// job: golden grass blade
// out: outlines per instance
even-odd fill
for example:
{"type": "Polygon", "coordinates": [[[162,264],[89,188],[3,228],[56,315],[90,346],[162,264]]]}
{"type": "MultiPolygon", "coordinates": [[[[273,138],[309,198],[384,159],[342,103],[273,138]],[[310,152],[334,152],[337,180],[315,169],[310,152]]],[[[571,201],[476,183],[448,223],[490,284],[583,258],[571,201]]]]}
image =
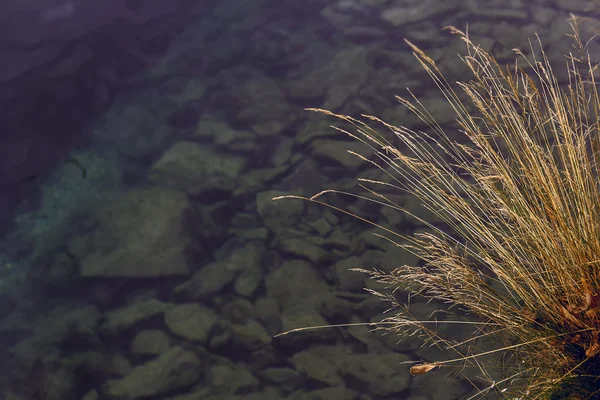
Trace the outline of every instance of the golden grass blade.
{"type": "Polygon", "coordinates": [[[423,267],[403,265],[390,272],[362,270],[388,287],[388,292],[369,291],[389,302],[396,313],[379,323],[366,325],[391,331],[402,337],[416,335],[443,351],[451,351],[457,356],[411,366],[409,373],[419,376],[442,366],[459,364],[480,369],[484,378],[491,379],[487,369],[495,366],[495,357],[509,353],[516,362],[506,365],[505,377],[478,389],[477,397],[483,397],[494,389],[500,395],[526,399],[595,396],[600,375],[600,97],[595,75],[599,69],[592,62],[574,19],[572,23],[576,54],[566,54],[567,82],[559,82],[538,38],[528,59],[518,48],[514,50],[521,63],[507,69],[470,40],[468,35],[453,27],[446,28],[466,43],[466,54],[461,58],[472,74],[470,80],[451,84],[446,80],[433,59],[408,40],[407,44],[455,113],[462,138],[456,138],[441,126],[413,93],[397,99],[429,127],[422,131],[393,126],[374,116],[351,117],[324,110],[310,109],[337,119],[350,128],[334,127],[341,133],[359,141],[375,153],[373,158],[350,152],[381,173],[382,179],[360,179],[365,195],[332,190],[323,191],[312,197],[284,196],[275,199],[302,199],[326,206],[380,228],[390,241],[423,259],[423,267]],[[468,313],[477,332],[474,338],[455,341],[441,335],[439,325],[458,321],[417,320],[392,294],[400,288],[410,290],[412,295],[444,303],[468,313]],[[405,213],[422,223],[430,231],[412,235],[402,234],[373,222],[371,218],[326,203],[323,195],[348,195],[405,213]],[[414,196],[451,231],[442,228],[392,202],[389,190],[414,196]],[[477,349],[473,342],[482,337],[497,339],[499,346],[490,350],[477,349]],[[455,92],[455,85],[465,96],[455,92]],[[380,133],[374,124],[388,134],[380,133]]]}

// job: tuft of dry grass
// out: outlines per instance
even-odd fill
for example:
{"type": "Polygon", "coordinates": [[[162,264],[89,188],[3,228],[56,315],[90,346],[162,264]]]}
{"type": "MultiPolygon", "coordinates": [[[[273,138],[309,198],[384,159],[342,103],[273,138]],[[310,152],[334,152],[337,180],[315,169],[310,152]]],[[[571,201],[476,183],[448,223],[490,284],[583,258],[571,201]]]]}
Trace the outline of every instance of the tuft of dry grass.
{"type": "MultiPolygon", "coordinates": [[[[370,115],[360,119],[319,110],[352,126],[335,128],[375,149],[376,157],[369,159],[353,153],[382,170],[385,180],[359,179],[367,194],[358,196],[402,212],[408,212],[385,194],[396,191],[413,194],[450,229],[443,229],[412,215],[430,228],[429,232],[406,237],[382,226],[387,239],[422,258],[423,266],[401,265],[393,271],[361,270],[390,289],[372,293],[392,302],[394,313],[377,326],[402,336],[418,334],[427,343],[441,348],[440,359],[419,361],[406,371],[414,375],[439,373],[445,367],[476,368],[484,383],[473,382],[479,389],[474,399],[496,392],[508,398],[531,399],[600,398],[600,226],[599,121],[600,99],[594,75],[596,67],[591,62],[573,19],[575,50],[565,58],[569,81],[560,85],[545,54],[527,57],[518,49],[514,50],[520,62],[506,68],[470,40],[468,35],[453,27],[447,28],[465,42],[467,50],[462,59],[473,75],[471,80],[457,83],[457,90],[444,78],[433,60],[413,44],[407,42],[422,67],[427,71],[455,112],[462,139],[451,138],[413,94],[397,99],[429,126],[423,131],[394,126],[370,115]],[[416,320],[394,294],[397,288],[449,305],[456,318],[443,321],[416,320]],[[472,338],[459,342],[446,337],[435,327],[447,324],[468,322],[476,329],[472,338]],[[498,348],[483,350],[477,344],[478,338],[494,338],[498,348]],[[503,359],[502,377],[493,372],[503,359]]],[[[323,196],[350,193],[328,190],[305,200],[330,206],[323,196]]],[[[301,198],[294,195],[276,198],[301,198]]],[[[368,217],[354,215],[367,222],[368,217]]]]}

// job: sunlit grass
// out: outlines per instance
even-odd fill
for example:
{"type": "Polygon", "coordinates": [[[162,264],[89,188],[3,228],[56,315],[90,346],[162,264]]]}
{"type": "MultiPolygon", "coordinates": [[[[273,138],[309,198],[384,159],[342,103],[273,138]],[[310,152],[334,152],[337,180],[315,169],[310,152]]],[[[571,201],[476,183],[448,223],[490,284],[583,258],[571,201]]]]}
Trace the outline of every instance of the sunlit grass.
{"type": "Polygon", "coordinates": [[[384,193],[395,191],[414,195],[450,229],[443,229],[413,214],[430,232],[407,236],[381,226],[383,236],[422,258],[424,266],[402,265],[391,272],[363,269],[372,278],[387,285],[388,290],[371,292],[393,303],[395,313],[376,326],[404,336],[417,334],[427,343],[441,348],[439,359],[419,361],[406,370],[414,375],[440,373],[446,366],[476,367],[486,384],[474,383],[478,389],[475,399],[494,391],[510,398],[600,398],[600,187],[598,161],[600,100],[594,76],[596,65],[592,65],[573,19],[575,54],[566,55],[565,64],[554,67],[568,69],[569,82],[559,84],[539,41],[532,46],[532,54],[541,53],[538,59],[514,49],[521,66],[504,67],[456,28],[447,28],[465,42],[467,50],[463,60],[472,74],[471,80],[452,85],[444,78],[433,60],[409,42],[414,54],[454,110],[462,138],[451,137],[414,95],[397,99],[427,124],[428,130],[418,131],[388,124],[376,117],[364,115],[362,119],[316,110],[344,121],[337,129],[375,149],[376,156],[369,159],[353,153],[380,169],[386,178],[381,180],[360,179],[365,195],[327,190],[305,200],[326,205],[369,222],[373,216],[359,216],[329,204],[325,197],[340,194],[370,199],[400,212],[407,212],[384,193]],[[414,319],[407,306],[400,303],[393,293],[397,288],[455,307],[456,318],[435,323],[414,319]],[[444,336],[436,326],[467,321],[475,328],[474,338],[459,342],[444,336]],[[476,338],[494,338],[498,348],[483,350],[475,345],[476,338]],[[489,371],[497,368],[499,360],[511,360],[504,364],[502,380],[489,371]],[[467,95],[470,104],[463,103],[460,91],[467,95]]]}

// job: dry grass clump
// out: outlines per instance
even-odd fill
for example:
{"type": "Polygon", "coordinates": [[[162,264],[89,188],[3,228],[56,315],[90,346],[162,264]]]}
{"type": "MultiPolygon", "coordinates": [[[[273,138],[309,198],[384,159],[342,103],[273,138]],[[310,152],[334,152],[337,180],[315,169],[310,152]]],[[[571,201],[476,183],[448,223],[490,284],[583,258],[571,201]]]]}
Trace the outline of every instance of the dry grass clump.
{"type": "MultiPolygon", "coordinates": [[[[411,374],[436,373],[448,366],[476,367],[486,383],[473,382],[479,389],[474,398],[496,392],[506,397],[534,399],[600,398],[600,237],[599,122],[600,100],[593,66],[575,28],[572,37],[582,55],[565,57],[569,84],[560,86],[545,55],[527,57],[516,48],[522,67],[503,68],[492,56],[471,42],[468,35],[454,28],[448,28],[466,43],[467,52],[463,59],[473,75],[472,81],[457,83],[474,107],[469,109],[430,58],[409,42],[414,54],[455,111],[463,138],[460,142],[448,136],[415,96],[397,99],[429,126],[428,132],[390,125],[373,116],[364,116],[367,122],[321,110],[352,125],[352,129],[336,128],[376,150],[376,159],[363,159],[381,169],[387,178],[381,181],[360,179],[369,199],[399,211],[406,211],[385,194],[396,191],[411,193],[451,229],[446,230],[425,221],[431,232],[406,237],[383,227],[389,239],[425,260],[423,266],[403,265],[391,272],[365,270],[371,277],[390,286],[388,291],[373,293],[394,303],[394,313],[379,326],[403,336],[416,334],[444,350],[441,360],[423,360],[410,367],[411,374]],[[437,323],[413,319],[409,310],[394,297],[396,287],[450,305],[457,318],[437,323]],[[460,344],[444,336],[434,327],[466,321],[459,315],[467,315],[477,334],[460,344]],[[480,338],[496,338],[497,349],[483,350],[477,344],[480,338]],[[495,375],[499,360],[504,360],[502,378],[495,375]],[[379,124],[388,134],[380,134],[372,125],[379,124]]],[[[344,192],[324,191],[307,200],[327,205],[322,196],[344,192]]]]}

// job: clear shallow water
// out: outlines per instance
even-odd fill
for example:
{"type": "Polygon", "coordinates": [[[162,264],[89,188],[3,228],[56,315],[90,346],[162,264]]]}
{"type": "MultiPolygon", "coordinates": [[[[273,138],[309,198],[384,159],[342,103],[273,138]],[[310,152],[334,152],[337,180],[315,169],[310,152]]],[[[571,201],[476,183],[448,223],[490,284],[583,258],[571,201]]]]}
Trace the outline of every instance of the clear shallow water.
{"type": "MultiPolygon", "coordinates": [[[[64,32],[76,32],[46,59],[32,57],[30,70],[19,63],[18,74],[2,83],[3,104],[13,105],[4,120],[2,195],[4,231],[0,261],[1,291],[0,398],[13,399],[405,399],[459,399],[472,392],[468,381],[457,379],[445,383],[445,372],[413,378],[403,361],[433,358],[435,353],[414,342],[395,343],[397,339],[360,328],[310,331],[274,338],[277,333],[301,326],[377,320],[386,307],[364,292],[365,277],[347,270],[356,267],[391,269],[401,263],[419,262],[372,235],[371,227],[314,205],[294,201],[272,202],[271,197],[289,193],[309,195],[327,188],[357,189],[356,176],[377,177],[377,172],[344,150],[370,152],[329,127],[333,121],[303,109],[315,106],[353,115],[368,113],[384,116],[390,122],[418,128],[420,124],[393,101],[408,86],[431,108],[440,122],[452,130],[452,117],[401,39],[406,37],[423,47],[453,80],[465,72],[457,57],[462,45],[440,30],[446,25],[469,26],[470,34],[505,62],[512,60],[510,48],[527,45],[526,38],[537,31],[548,46],[547,53],[561,63],[568,11],[585,12],[590,2],[475,2],[430,2],[354,1],[225,2],[199,8],[182,1],[178,9],[152,13],[134,2],[126,4],[128,23],[107,17],[99,28],[68,29],[77,8],[39,10],[43,15],[62,18],[64,32]]],[[[360,202],[333,200],[383,224],[407,233],[421,228],[417,223],[360,202]]],[[[14,30],[7,53],[33,54],[14,30]]],[[[429,314],[432,305],[416,301],[415,312],[429,314]]],[[[408,196],[400,199],[408,207],[420,209],[408,196]]]]}

